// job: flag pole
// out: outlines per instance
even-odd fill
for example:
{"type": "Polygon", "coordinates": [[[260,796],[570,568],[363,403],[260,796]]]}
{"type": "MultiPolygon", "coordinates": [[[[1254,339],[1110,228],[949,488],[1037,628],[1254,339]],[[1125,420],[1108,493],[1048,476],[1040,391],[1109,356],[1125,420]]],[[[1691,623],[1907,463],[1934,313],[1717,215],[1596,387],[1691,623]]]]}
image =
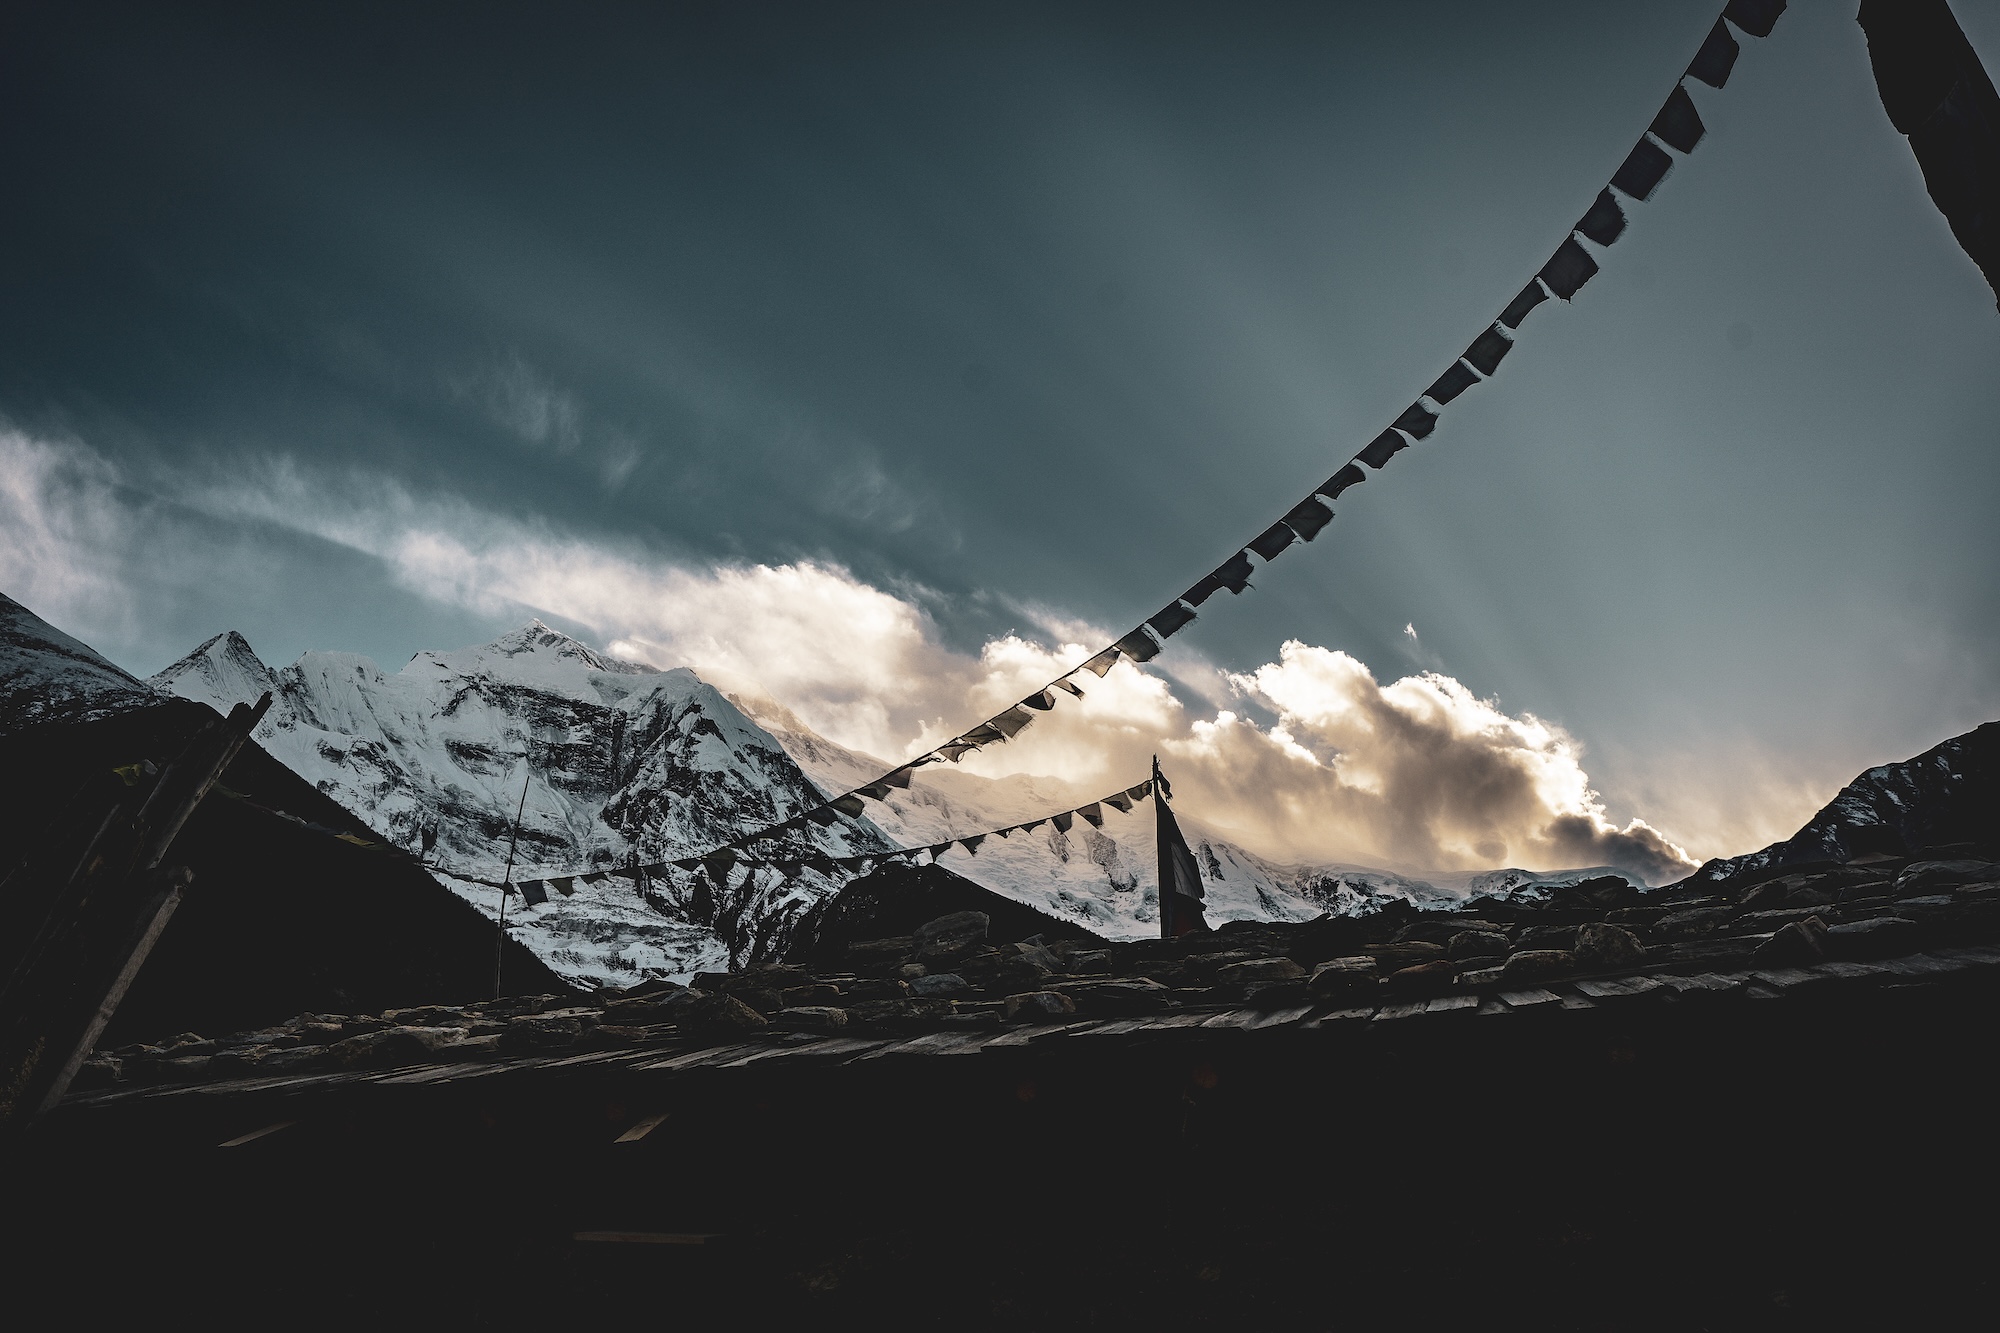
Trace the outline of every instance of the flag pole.
{"type": "Polygon", "coordinates": [[[1174,893],[1170,843],[1165,831],[1165,822],[1167,818],[1165,790],[1157,754],[1152,757],[1153,794],[1156,813],[1156,856],[1158,868],[1160,937],[1166,941],[1174,938],[1172,918],[1174,893]]]}
{"type": "Polygon", "coordinates": [[[527,762],[528,756],[524,751],[524,783],[510,839],[509,853],[501,887],[496,939],[494,997],[496,1001],[501,998],[507,900],[510,890],[512,869],[514,864],[519,831],[532,771],[527,762]]]}

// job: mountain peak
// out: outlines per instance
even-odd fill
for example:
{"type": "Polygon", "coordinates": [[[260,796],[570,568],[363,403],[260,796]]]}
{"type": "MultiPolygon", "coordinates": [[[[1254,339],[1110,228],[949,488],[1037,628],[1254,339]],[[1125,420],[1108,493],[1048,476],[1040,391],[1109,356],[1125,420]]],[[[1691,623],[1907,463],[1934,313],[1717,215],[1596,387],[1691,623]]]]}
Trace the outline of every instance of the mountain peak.
{"type": "Polygon", "coordinates": [[[206,703],[224,713],[237,702],[253,701],[266,692],[279,693],[278,679],[239,632],[230,629],[210,638],[185,656],[160,671],[146,681],[156,691],[206,703]]]}

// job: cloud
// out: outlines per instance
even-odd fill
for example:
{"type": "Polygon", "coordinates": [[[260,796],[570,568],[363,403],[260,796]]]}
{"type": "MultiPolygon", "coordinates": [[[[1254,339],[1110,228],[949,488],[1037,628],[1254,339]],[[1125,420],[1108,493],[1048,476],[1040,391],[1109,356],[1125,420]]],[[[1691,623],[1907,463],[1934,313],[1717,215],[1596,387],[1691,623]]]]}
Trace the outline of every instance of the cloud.
{"type": "MultiPolygon", "coordinates": [[[[1296,862],[1344,860],[1422,870],[1609,864],[1656,883],[1692,868],[1687,855],[1641,819],[1617,826],[1583,770],[1580,744],[1554,722],[1508,713],[1442,671],[1425,671],[1384,684],[1348,653],[1291,641],[1273,662],[1230,675],[1174,650],[1150,671],[1121,662],[1102,678],[1082,674],[1083,699],[1065,699],[1011,743],[968,758],[967,769],[991,777],[1022,773],[1059,777],[1085,794],[1140,780],[1160,754],[1191,814],[1264,855],[1296,862]]],[[[925,604],[937,596],[924,588],[880,589],[833,562],[697,565],[476,508],[456,499],[419,497],[379,477],[327,475],[275,458],[172,497],[238,531],[261,522],[313,535],[378,558],[398,584],[435,602],[495,616],[541,614],[588,627],[614,654],[663,666],[688,665],[726,690],[774,699],[830,740],[893,760],[918,752],[1023,698],[1095,651],[1111,634],[1048,609],[1031,616],[1047,638],[1009,632],[968,655],[945,647],[925,604]]],[[[0,573],[11,592],[73,624],[99,623],[132,595],[146,504],[91,450],[0,431],[0,573]]]]}

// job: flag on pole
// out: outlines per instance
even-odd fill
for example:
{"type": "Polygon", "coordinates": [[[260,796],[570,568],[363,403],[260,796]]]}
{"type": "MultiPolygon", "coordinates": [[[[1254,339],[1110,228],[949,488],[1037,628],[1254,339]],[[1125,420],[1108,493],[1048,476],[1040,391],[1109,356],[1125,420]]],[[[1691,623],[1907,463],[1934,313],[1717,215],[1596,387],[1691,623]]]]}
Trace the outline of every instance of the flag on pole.
{"type": "Polygon", "coordinates": [[[1196,861],[1165,799],[1170,788],[1162,777],[1156,755],[1153,768],[1159,877],[1160,926],[1162,939],[1174,939],[1189,933],[1206,931],[1210,928],[1203,915],[1205,890],[1196,861]]]}

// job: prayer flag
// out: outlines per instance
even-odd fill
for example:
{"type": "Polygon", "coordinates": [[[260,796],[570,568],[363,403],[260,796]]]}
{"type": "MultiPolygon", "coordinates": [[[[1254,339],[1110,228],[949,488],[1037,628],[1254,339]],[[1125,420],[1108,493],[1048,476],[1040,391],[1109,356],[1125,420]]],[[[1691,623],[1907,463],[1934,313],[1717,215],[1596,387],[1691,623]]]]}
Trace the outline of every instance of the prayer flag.
{"type": "Polygon", "coordinates": [[[1123,791],[1103,799],[1102,804],[1108,805],[1121,813],[1130,813],[1133,807],[1133,802],[1123,791]]]}
{"type": "Polygon", "coordinates": [[[1768,36],[1779,17],[1787,7],[1786,0],[1730,0],[1723,15],[1745,32],[1759,38],[1768,36]]]}
{"type": "Polygon", "coordinates": [[[1000,732],[1003,737],[1010,740],[1033,721],[1033,714],[1017,705],[988,721],[987,725],[1000,732]]]}
{"type": "Polygon", "coordinates": [[[976,835],[958,840],[959,845],[965,849],[969,854],[976,854],[978,847],[984,840],[985,835],[976,835]]]}
{"type": "Polygon", "coordinates": [[[1598,265],[1573,237],[1566,239],[1538,275],[1542,281],[1555,296],[1568,301],[1598,270],[1598,265]]]}
{"type": "Polygon", "coordinates": [[[1132,658],[1136,662],[1146,662],[1158,655],[1161,646],[1142,625],[1135,629],[1119,640],[1115,646],[1121,652],[1132,658]]]}
{"type": "Polygon", "coordinates": [[[1048,711],[1054,707],[1056,700],[1049,689],[1046,688],[1021,700],[1019,705],[1038,711],[1048,711]]]}
{"type": "Polygon", "coordinates": [[[806,818],[819,827],[830,827],[838,821],[838,812],[832,804],[821,806],[807,812],[806,818]]]}
{"type": "Polygon", "coordinates": [[[1334,517],[1333,511],[1314,496],[1310,496],[1286,514],[1284,522],[1304,540],[1310,542],[1334,517]]]}
{"type": "Polygon", "coordinates": [[[1380,469],[1397,452],[1409,446],[1409,440],[1396,429],[1386,429],[1356,457],[1373,468],[1380,469]]]}
{"type": "Polygon", "coordinates": [[[1689,95],[1683,86],[1677,85],[1649,127],[1651,133],[1665,144],[1683,153],[1691,153],[1705,133],[1705,128],[1689,95]]]}
{"type": "Polygon", "coordinates": [[[1186,625],[1196,619],[1196,614],[1177,600],[1148,619],[1147,624],[1163,639],[1171,636],[1186,625]]]}
{"type": "Polygon", "coordinates": [[[1066,812],[1052,815],[1050,821],[1058,832],[1066,834],[1072,826],[1072,812],[1066,812]]]}
{"type": "Polygon", "coordinates": [[[1103,818],[1100,803],[1094,802],[1079,808],[1074,812],[1083,818],[1094,827],[1101,828],[1103,824],[1103,818]]]}
{"type": "Polygon", "coordinates": [[[1118,662],[1119,650],[1114,646],[1101,652],[1082,664],[1081,669],[1088,669],[1101,678],[1118,662]]]}
{"type": "Polygon", "coordinates": [[[1254,551],[1267,562],[1273,560],[1296,539],[1292,530],[1281,521],[1273,524],[1250,543],[1249,549],[1254,551]]]}
{"type": "Polygon", "coordinates": [[[546,903],[548,899],[545,882],[537,880],[527,880],[519,882],[518,886],[527,905],[536,906],[546,903]]]}
{"type": "Polygon", "coordinates": [[[1717,89],[1723,88],[1741,49],[1719,17],[1710,33],[1687,70],[1687,75],[1717,89]]]}
{"type": "Polygon", "coordinates": [[[1468,388],[1479,382],[1477,376],[1461,362],[1456,362],[1426,390],[1426,395],[1439,404],[1449,403],[1468,388]]]}
{"type": "Polygon", "coordinates": [[[1054,688],[1060,689],[1076,697],[1083,697],[1084,693],[1078,685],[1066,678],[1054,682],[1054,688]]]}
{"type": "Polygon", "coordinates": [[[1549,297],[1537,281],[1531,280],[1499,316],[1498,323],[1510,329],[1517,329],[1527,314],[1536,306],[1549,297]]]}
{"type": "Polygon", "coordinates": [[[1421,440],[1427,437],[1435,427],[1438,415],[1419,403],[1415,403],[1395,421],[1391,423],[1392,427],[1403,432],[1416,440],[1421,440]]]}
{"type": "Polygon", "coordinates": [[[1610,191],[1606,189],[1600,192],[1590,209],[1577,224],[1575,229],[1588,239],[1600,245],[1609,246],[1615,242],[1626,228],[1627,220],[1610,191]]]}
{"type": "Polygon", "coordinates": [[[1365,480],[1367,474],[1358,466],[1351,462],[1344,466],[1317,489],[1316,493],[1330,500],[1337,499],[1344,490],[1365,480]]]}
{"type": "MultiPolygon", "coordinates": [[[[1189,933],[1206,932],[1209,928],[1203,915],[1205,889],[1197,863],[1166,801],[1156,801],[1156,842],[1158,862],[1160,927],[1162,939],[1174,939],[1189,933]]],[[[1155,758],[1155,781],[1164,791],[1165,785],[1155,758]]]]}
{"type": "Polygon", "coordinates": [[[554,877],[550,882],[556,891],[565,897],[574,896],[575,891],[574,884],[574,877],[554,877]]]}
{"type": "Polygon", "coordinates": [[[1511,350],[1514,342],[1501,332],[1496,325],[1487,330],[1466,351],[1463,359],[1484,375],[1491,376],[1497,371],[1498,364],[1511,350]]]}
{"type": "Polygon", "coordinates": [[[850,792],[839,797],[829,803],[831,809],[851,817],[861,815],[865,809],[864,801],[857,794],[850,792]]]}
{"type": "Polygon", "coordinates": [[[1629,196],[1642,201],[1648,199],[1673,162],[1667,153],[1649,140],[1642,138],[1612,178],[1610,184],[1629,196]]]}

